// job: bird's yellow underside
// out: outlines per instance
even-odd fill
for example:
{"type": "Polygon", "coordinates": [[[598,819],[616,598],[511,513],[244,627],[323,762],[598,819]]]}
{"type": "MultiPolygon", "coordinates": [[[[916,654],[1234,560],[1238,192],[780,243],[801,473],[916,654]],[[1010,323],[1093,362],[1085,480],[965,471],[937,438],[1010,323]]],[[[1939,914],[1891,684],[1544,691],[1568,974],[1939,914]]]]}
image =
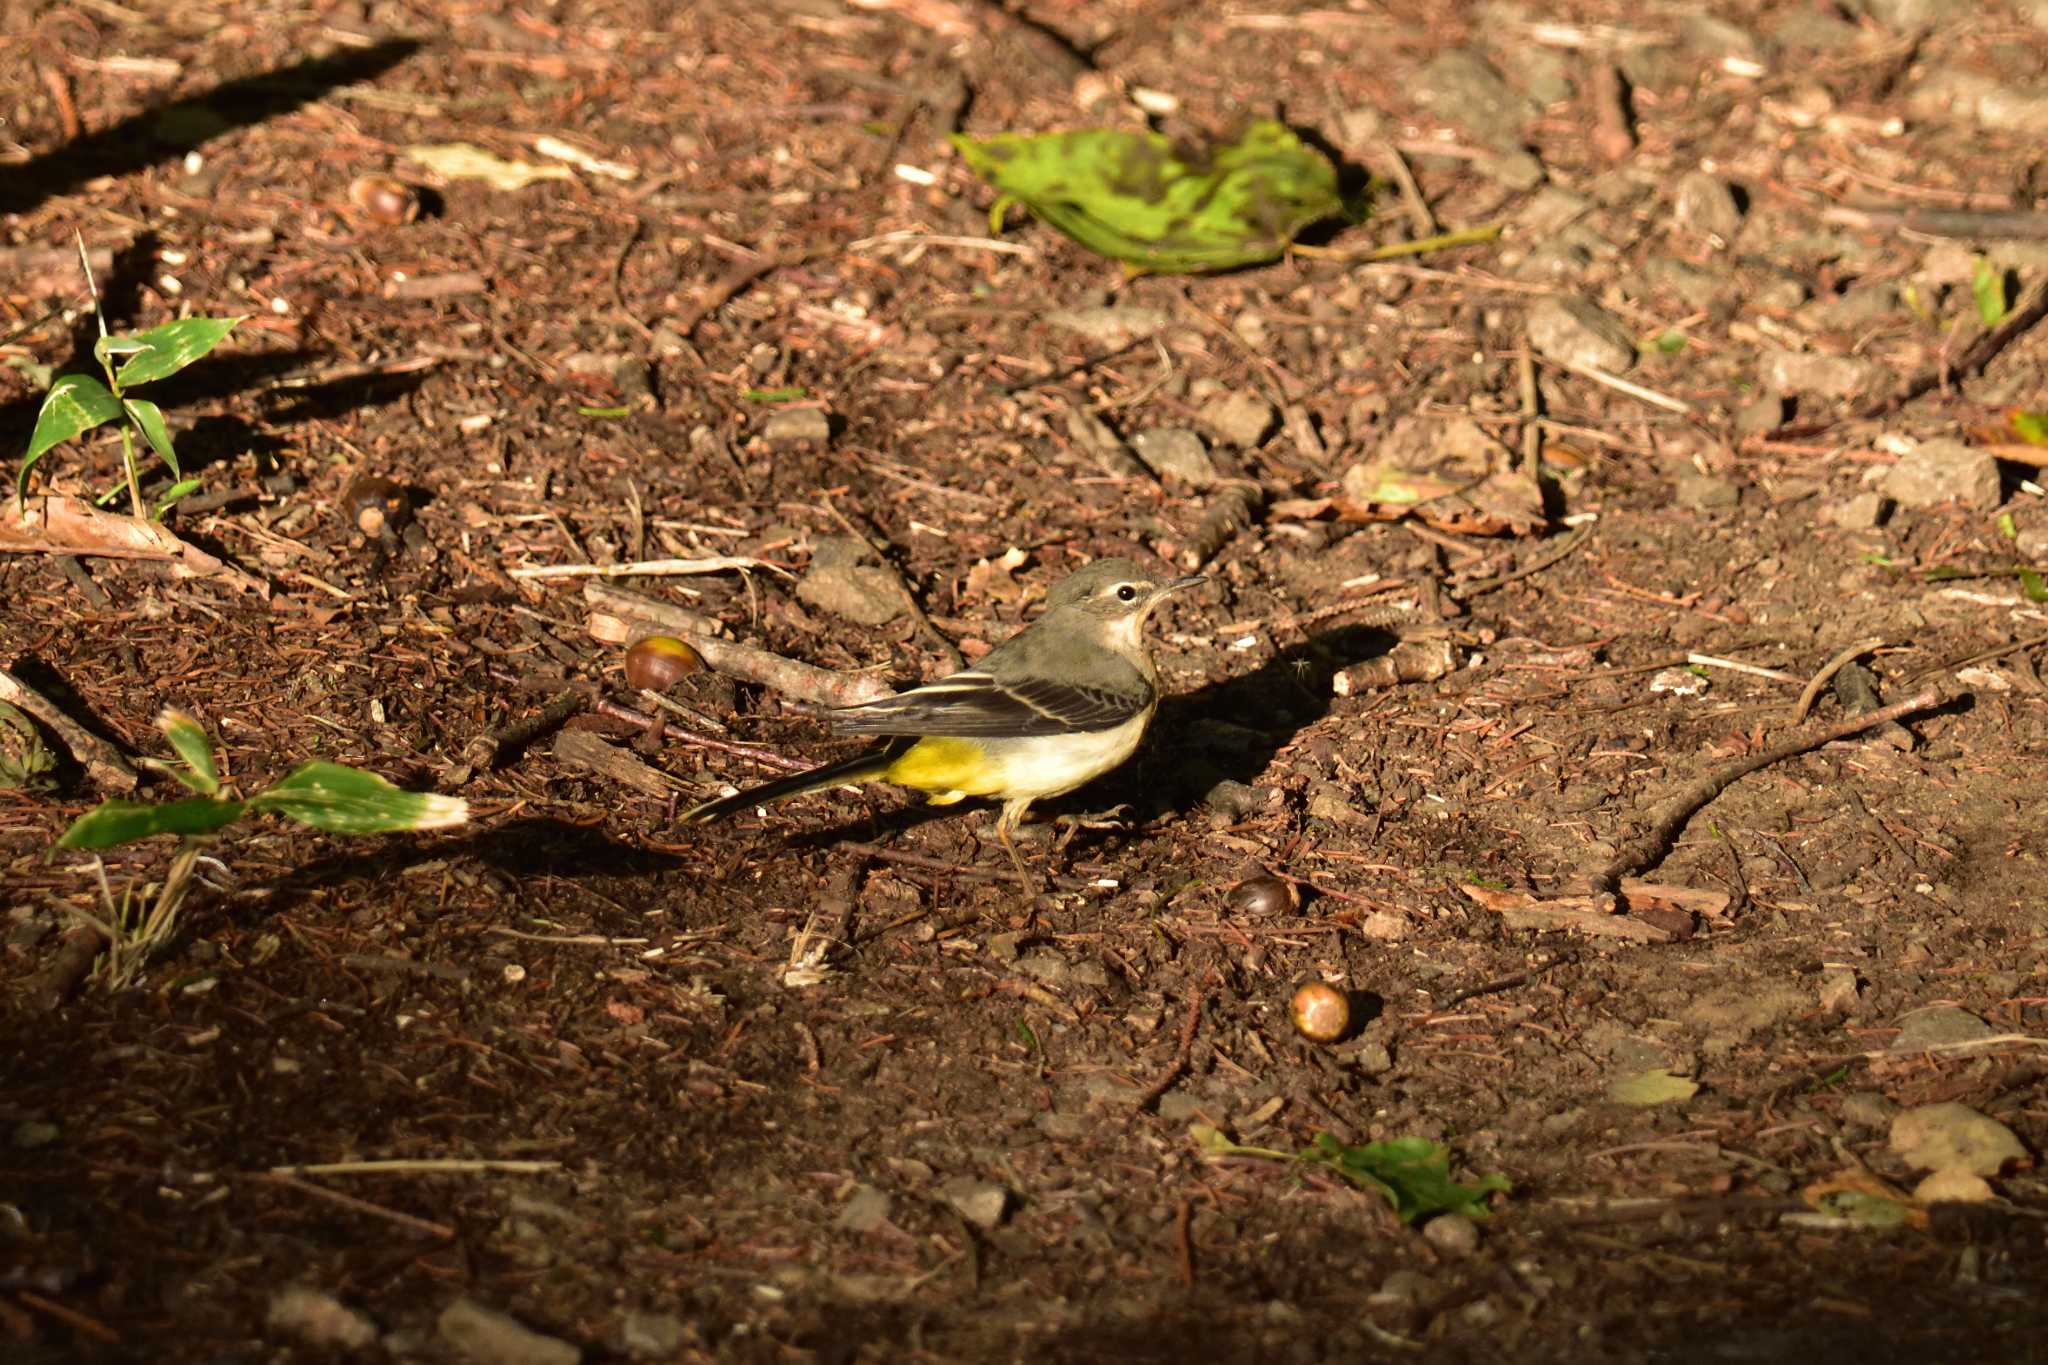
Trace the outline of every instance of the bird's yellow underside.
{"type": "Polygon", "coordinates": [[[988,763],[983,745],[968,739],[953,737],[925,737],[896,759],[883,775],[883,780],[927,793],[932,804],[949,804],[970,796],[994,795],[1002,790],[1003,773],[1001,765],[988,763]]]}

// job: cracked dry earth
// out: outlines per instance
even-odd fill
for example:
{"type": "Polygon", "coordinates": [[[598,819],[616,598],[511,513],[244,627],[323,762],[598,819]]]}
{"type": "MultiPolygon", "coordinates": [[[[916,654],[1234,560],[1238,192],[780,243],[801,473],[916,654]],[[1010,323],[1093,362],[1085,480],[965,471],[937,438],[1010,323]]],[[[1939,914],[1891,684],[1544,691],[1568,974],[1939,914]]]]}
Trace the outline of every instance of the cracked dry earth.
{"type": "MultiPolygon", "coordinates": [[[[2044,611],[2014,567],[2048,561],[2039,451],[2010,417],[2047,407],[2048,6],[1911,0],[1706,5],[967,3],[701,5],[31,4],[0,12],[0,451],[26,445],[41,381],[89,362],[73,239],[84,237],[116,328],[248,312],[232,343],[158,393],[203,487],[168,523],[265,589],[135,559],[0,558],[0,664],[129,755],[155,755],[161,705],[202,716],[245,790],[316,756],[470,799],[466,829],[350,842],[254,820],[214,841],[175,933],[128,990],[58,971],[98,881],[55,837],[100,795],[74,766],[52,792],[0,794],[0,1352],[11,1361],[1127,1360],[2022,1361],[2046,1357],[2048,920],[2041,893],[2044,611]],[[1057,892],[1023,904],[983,812],[920,810],[891,792],[832,793],[705,831],[675,826],[679,807],[772,773],[750,750],[821,760],[841,752],[771,691],[708,672],[684,680],[660,728],[618,667],[647,600],[785,658],[904,683],[944,673],[1029,620],[1049,581],[1109,553],[1200,566],[1212,579],[1156,622],[1169,698],[1136,760],[1045,814],[1118,813],[1053,851],[1057,892]],[[1275,112],[1385,187],[1373,217],[1282,263],[1213,279],[1133,279],[1015,215],[1000,239],[944,134],[1142,122],[1195,140],[1275,112]],[[1411,1226],[1315,1168],[1203,1155],[1192,1124],[1265,1148],[1422,1135],[1514,1185],[1488,1218],[1411,1226]],[[1763,763],[1623,869],[1660,807],[1688,784],[1931,686],[1933,705],[1763,763]],[[550,175],[515,189],[429,172],[413,150],[463,141],[550,175]],[[1313,979],[1352,991],[1361,1022],[1331,1046],[1294,1034],[1287,1000],[1313,979]],[[528,572],[718,556],[767,567],[623,581],[528,572]],[[1904,1194],[1938,1183],[1890,1229],[1820,1197],[1846,1181],[1904,1194]],[[1394,474],[1466,492],[1417,518],[1373,520],[1394,474]],[[1376,263],[1364,249],[1490,221],[1498,241],[1376,263]],[[568,695],[581,714],[495,752],[473,745],[568,695]],[[1939,1120],[1991,1142],[1939,1160],[1904,1135],[1939,1120]],[[348,193],[367,174],[421,195],[414,220],[348,193]],[[1587,880],[1618,868],[1654,883],[1611,915],[1587,880]],[[1232,898],[1258,873],[1290,879],[1302,904],[1232,898]]],[[[52,452],[36,490],[92,494],[116,457],[99,446],[52,452]]],[[[115,887],[164,875],[161,840],[107,856],[115,887]]]]}

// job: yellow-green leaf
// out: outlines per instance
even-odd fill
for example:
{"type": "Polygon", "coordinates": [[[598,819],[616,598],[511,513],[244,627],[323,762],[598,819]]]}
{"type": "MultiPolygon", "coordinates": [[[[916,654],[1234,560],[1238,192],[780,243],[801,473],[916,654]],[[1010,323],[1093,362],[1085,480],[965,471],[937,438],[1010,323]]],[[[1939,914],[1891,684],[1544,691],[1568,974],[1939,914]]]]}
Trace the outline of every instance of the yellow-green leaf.
{"type": "Polygon", "coordinates": [[[1607,1098],[1618,1103],[1640,1107],[1645,1107],[1690,1100],[1700,1088],[1694,1081],[1665,1069],[1658,1068],[1619,1078],[1608,1086],[1607,1098]]]}
{"type": "Polygon", "coordinates": [[[1146,272],[1181,273],[1220,270],[1277,260],[1300,231],[1316,222],[1348,213],[1333,164],[1282,124],[1268,120],[1254,123],[1239,140],[1196,153],[1177,148],[1160,134],[1112,129],[1089,129],[1039,135],[1003,133],[982,140],[956,133],[951,140],[971,167],[1007,200],[1015,200],[1084,246],[1146,272]]]}

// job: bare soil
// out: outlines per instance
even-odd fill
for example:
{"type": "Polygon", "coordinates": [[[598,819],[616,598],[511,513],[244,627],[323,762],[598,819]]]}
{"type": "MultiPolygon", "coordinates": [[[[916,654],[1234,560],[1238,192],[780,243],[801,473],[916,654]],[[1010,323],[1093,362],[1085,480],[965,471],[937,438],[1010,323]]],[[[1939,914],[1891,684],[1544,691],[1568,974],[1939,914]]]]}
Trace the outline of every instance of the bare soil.
{"type": "MultiPolygon", "coordinates": [[[[2048,183],[2036,130],[1927,94],[1958,74],[2008,90],[2048,90],[2048,29],[2004,6],[1680,6],[981,4],[299,6],[26,4],[0,19],[0,452],[24,447],[41,393],[25,366],[89,367],[93,328],[69,245],[104,249],[110,325],[248,312],[231,345],[157,392],[206,488],[170,525],[266,584],[267,596],[141,561],[0,560],[0,662],[129,754],[160,754],[159,707],[202,716],[245,790],[317,756],[469,798],[473,823],[442,835],[347,841],[254,821],[215,841],[174,937],[130,990],[51,977],[96,877],[53,841],[97,796],[74,766],[54,793],[0,793],[0,1350],[9,1360],[285,1361],[354,1358],[569,1358],[460,1343],[442,1314],[466,1297],[594,1360],[2047,1360],[2048,1185],[2023,1161],[1993,1178],[1997,1195],[1889,1232],[1814,1214],[1814,1186],[1860,1172],[1910,1192],[1921,1175],[1889,1148],[1896,1112],[1957,1101],[2048,1147],[2048,902],[2043,901],[2044,613],[2011,570],[2048,543],[2048,512],[2007,410],[2048,407],[2048,338],[2024,327],[1950,374],[1984,332],[1969,278],[1987,251],[2023,305],[2048,269],[2024,227],[1958,232],[1826,218],[1838,207],[2031,215],[2048,183]],[[769,691],[698,674],[661,730],[586,622],[585,579],[514,577],[521,568],[744,555],[771,568],[620,581],[791,659],[914,683],[1005,637],[1065,570],[1108,554],[1199,561],[1212,579],[1155,623],[1170,698],[1137,760],[1044,813],[1118,818],[1033,842],[1060,889],[1027,904],[982,812],[842,791],[706,830],[673,819],[705,794],[776,775],[732,745],[822,761],[845,751],[769,691]],[[1499,242],[1376,264],[1308,255],[1214,279],[1131,278],[1035,223],[988,237],[988,193],[944,146],[946,132],[1137,123],[1143,91],[1164,130],[1194,140],[1276,113],[1364,173],[1415,178],[1320,246],[1356,249],[1482,222],[1509,224],[1499,242]],[[1585,889],[1676,790],[1789,736],[1804,684],[1849,644],[1875,639],[1863,660],[1883,702],[1934,684],[1944,701],[1898,725],[1807,749],[1729,784],[1642,874],[1726,906],[1623,916],[1655,942],[1510,919],[1585,889]],[[1515,1186],[1482,1225],[1417,1228],[1315,1169],[1201,1154],[1196,1123],[1264,1148],[1425,1135],[1515,1186]],[[1326,506],[1359,461],[1516,467],[1534,430],[1548,505],[1526,525],[1348,521],[1326,506]],[[1543,358],[1524,397],[1531,309],[1560,296],[1598,301],[1645,345],[1621,392],[1543,358]],[[1914,440],[1999,447],[1996,498],[1857,511],[1914,440]],[[795,593],[817,545],[854,536],[929,618],[862,626],[795,593]],[[1193,427],[1259,510],[1198,556],[1227,488],[1164,480],[1089,437],[1088,416],[1118,435],[1193,427]],[[617,164],[511,190],[428,174],[405,149],[460,141],[542,166],[545,135],[617,164]],[[548,732],[481,763],[469,746],[568,692],[608,704],[569,723],[655,771],[632,786],[548,732]],[[1782,354],[1867,363],[1852,391],[1793,393],[1782,417],[1755,416],[1782,354]],[[1333,1047],[1294,1034],[1288,997],[1317,978],[1352,992],[1366,1022],[1333,1047]],[[1504,144],[1444,74],[1446,53],[1483,57],[1519,97],[1504,144]],[[350,490],[366,474],[404,486],[410,524],[366,538],[350,490]],[[417,221],[377,222],[347,196],[365,173],[422,188],[417,221]],[[1688,1101],[1629,1106],[1609,1086],[1659,1068],[1698,1083],[1688,1101]],[[1299,911],[1246,911],[1229,889],[1261,871],[1299,884],[1299,911]],[[1381,685],[1354,673],[1400,643],[1452,665],[1381,685]],[[1732,224],[1679,192],[1701,170],[1739,188],[1732,224]],[[1272,419],[1232,442],[1212,403],[1260,398],[1272,419]],[[293,1317],[291,1286],[352,1317],[293,1317]]],[[[53,452],[36,487],[86,494],[111,486],[116,456],[99,444],[53,452]]],[[[107,856],[114,886],[163,876],[162,840],[107,856]]]]}

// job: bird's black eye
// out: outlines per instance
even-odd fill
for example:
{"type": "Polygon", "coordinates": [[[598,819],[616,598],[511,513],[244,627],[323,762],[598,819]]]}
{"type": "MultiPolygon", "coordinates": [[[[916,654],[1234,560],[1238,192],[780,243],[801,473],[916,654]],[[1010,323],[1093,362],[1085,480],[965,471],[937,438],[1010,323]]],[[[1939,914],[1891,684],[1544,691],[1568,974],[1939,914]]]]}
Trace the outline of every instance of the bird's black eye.
{"type": "Polygon", "coordinates": [[[1136,599],[1139,592],[1135,586],[1127,583],[1119,586],[1116,591],[1117,600],[1128,603],[1136,599]]]}

